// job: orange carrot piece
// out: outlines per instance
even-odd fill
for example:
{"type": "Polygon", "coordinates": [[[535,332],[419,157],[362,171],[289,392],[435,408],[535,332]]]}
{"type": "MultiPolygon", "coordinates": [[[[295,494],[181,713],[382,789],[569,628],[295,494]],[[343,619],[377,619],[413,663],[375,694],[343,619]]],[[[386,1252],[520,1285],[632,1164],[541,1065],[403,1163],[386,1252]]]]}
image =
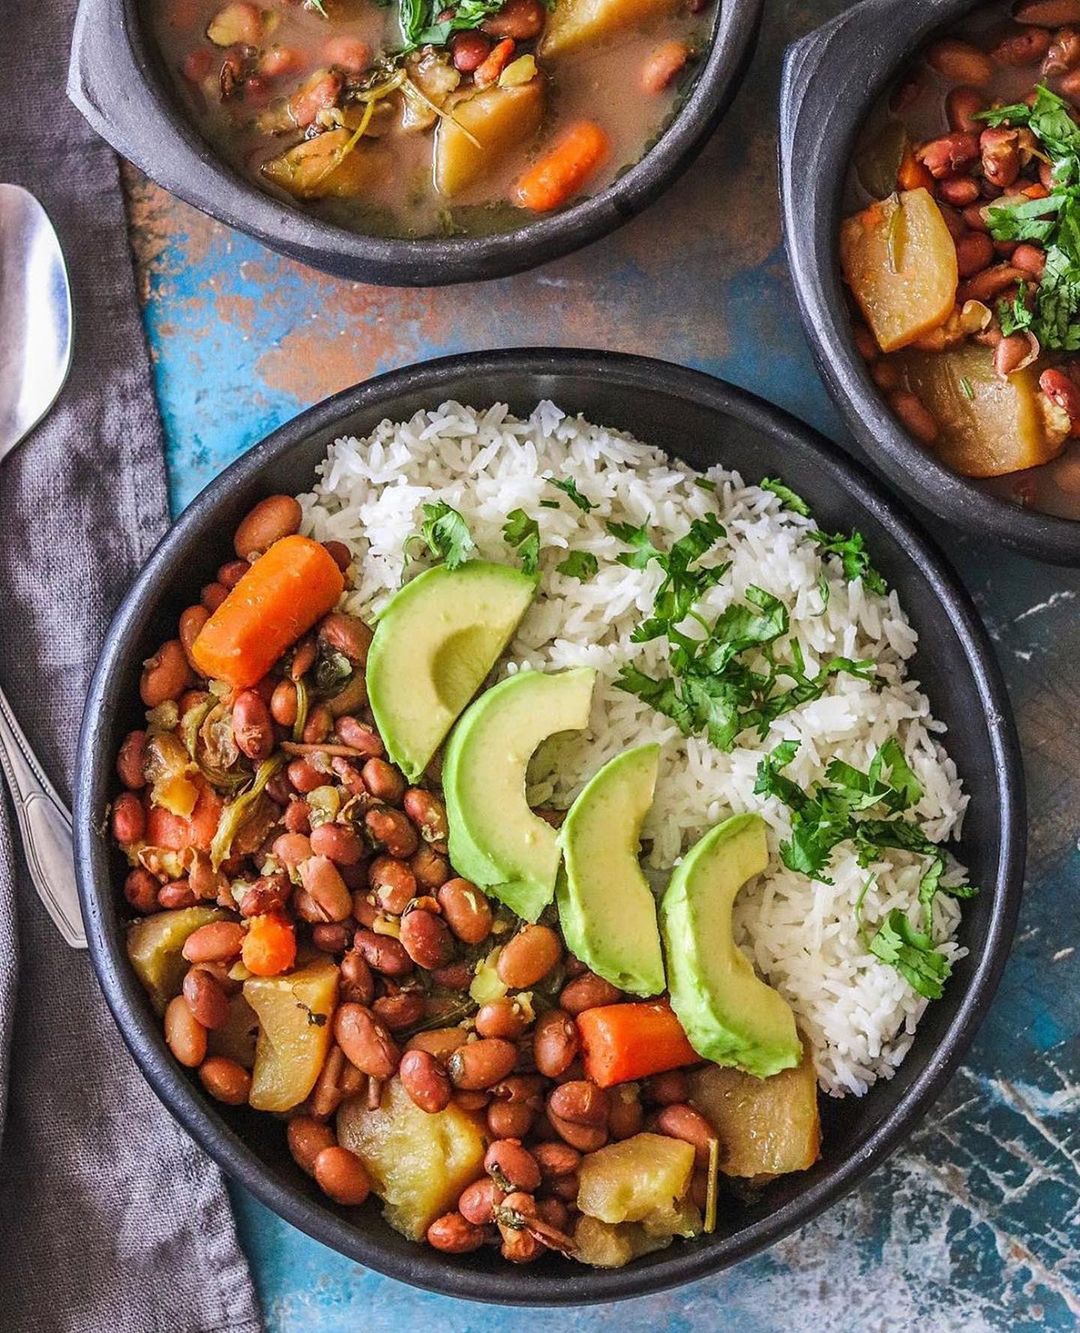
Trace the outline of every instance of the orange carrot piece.
{"type": "Polygon", "coordinates": [[[917,160],[910,145],[905,148],[897,176],[897,183],[900,189],[905,191],[923,188],[933,192],[934,180],[932,175],[927,167],[917,160]]]}
{"type": "Polygon", "coordinates": [[[296,936],[292,924],[281,915],[272,913],[251,918],[242,944],[241,957],[243,963],[251,973],[257,976],[276,976],[292,967],[296,957],[296,936]]]}
{"type": "Polygon", "coordinates": [[[199,787],[199,794],[190,816],[184,819],[161,807],[151,805],[147,814],[145,841],[150,846],[179,851],[189,848],[208,850],[216,832],[223,803],[221,799],[200,774],[190,779],[199,787]]]}
{"type": "Polygon", "coordinates": [[[582,121],[570,126],[551,149],[523,174],[516,187],[517,203],[536,212],[546,212],[558,207],[576,195],[608,154],[610,145],[606,132],[594,122],[582,121]]]}
{"type": "Polygon", "coordinates": [[[203,675],[224,681],[238,689],[248,688],[261,680],[282,653],[334,607],[344,588],[344,578],[333,558],[323,545],[299,534],[279,539],[253,563],[199,632],[190,652],[203,675]]]}
{"type": "Polygon", "coordinates": [[[583,1011],[577,1019],[586,1076],[603,1088],[701,1061],[702,1057],[692,1048],[679,1021],[666,1000],[603,1006],[583,1011]]]}

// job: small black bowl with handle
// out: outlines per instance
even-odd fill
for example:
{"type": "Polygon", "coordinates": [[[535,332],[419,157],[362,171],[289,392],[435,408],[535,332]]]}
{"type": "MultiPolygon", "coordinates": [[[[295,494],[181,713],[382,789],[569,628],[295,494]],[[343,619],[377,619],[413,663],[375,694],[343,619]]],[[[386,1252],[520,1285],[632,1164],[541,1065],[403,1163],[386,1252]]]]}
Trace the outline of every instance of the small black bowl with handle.
{"type": "Polygon", "coordinates": [[[954,1071],[985,1014],[1010,946],[1020,898],[1026,828],[1021,768],[1007,697],[988,639],[968,597],[942,557],[888,493],[839,450],[785,413],[722,381],[663,362],[594,351],[517,350],[450,357],[384,375],[339,394],[297,417],[240,458],[193,501],[153,553],[111,624],[91,686],[79,746],[75,815],[77,874],[91,955],[108,1003],[135,1059],[167,1107],[210,1155],[268,1206],[317,1239],[370,1268],[436,1292],[505,1304],[572,1305],[637,1296],[707,1276],[776,1241],[850,1190],[908,1136],[954,1071]],[[142,662],[175,630],[178,616],[229,553],[235,524],[254,503],[270,493],[306,491],[329,445],[342,435],[365,435],[385,419],[402,420],[450,399],[482,409],[499,400],[524,417],[545,397],[569,412],[631,432],[699,469],[721,461],[752,481],[778,475],[807,499],[823,528],[862,531],[878,568],[897,592],[921,640],[911,671],[948,727],[948,744],[971,798],[959,850],[981,892],[965,906],[960,940],[969,952],[956,966],[942,998],[928,1007],[911,1050],[892,1080],[879,1082],[864,1099],[824,1100],[823,1156],[810,1171],[778,1180],[753,1203],[723,1210],[716,1232],[645,1257],[619,1271],[589,1269],[552,1256],[522,1269],[506,1262],[492,1248],[454,1257],[408,1241],[387,1226],[374,1200],[358,1210],[338,1207],[292,1162],[281,1119],[214,1103],[165,1047],[161,1026],[126,956],[122,859],[108,837],[108,809],[118,790],[114,758],[127,731],[144,723],[137,689],[142,662]]]}
{"type": "Polygon", "coordinates": [[[562,210],[501,233],[408,239],[363,235],[317,217],[260,189],[215,154],[182,109],[144,17],[147,5],[139,0],[81,0],[75,25],[67,95],[101,136],[156,182],[191,205],[291,257],[335,275],[369,283],[399,286],[431,286],[496,278],[529,269],[580,248],[610,232],[655,200],[694,160],[734,97],[754,48],[764,0],[719,0],[710,43],[690,90],[655,143],[606,188],[562,210]]]}
{"type": "Polygon", "coordinates": [[[856,349],[837,258],[842,194],[858,136],[876,103],[935,30],[946,29],[978,6],[971,0],[864,0],[787,49],[781,91],[780,176],[785,242],[804,328],[826,383],[855,439],[895,486],[959,530],[996,539],[1024,553],[1057,564],[1080,565],[1080,522],[1015,505],[951,470],[904,429],[874,383],[856,349]]]}

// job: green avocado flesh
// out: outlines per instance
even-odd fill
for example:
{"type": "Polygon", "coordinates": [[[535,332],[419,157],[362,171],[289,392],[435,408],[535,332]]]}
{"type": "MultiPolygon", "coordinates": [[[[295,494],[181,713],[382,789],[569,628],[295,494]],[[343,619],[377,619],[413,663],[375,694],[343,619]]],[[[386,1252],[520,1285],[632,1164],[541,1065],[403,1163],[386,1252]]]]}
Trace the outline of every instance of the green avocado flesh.
{"type": "Polygon", "coordinates": [[[391,758],[412,782],[421,776],[459,714],[487,676],[514,633],[535,593],[535,579],[516,569],[497,563],[470,561],[452,571],[441,565],[424,572],[397,592],[381,613],[369,654],[366,675],[371,711],[391,758]]]}
{"type": "Polygon", "coordinates": [[[595,972],[622,990],[645,997],[662,993],[665,981],[655,902],[638,860],[641,826],[652,802],[658,767],[659,745],[645,744],[616,756],[595,774],[571,806],[559,836],[565,862],[556,887],[561,928],[571,952],[595,972]]]}
{"type": "Polygon", "coordinates": [[[561,856],[556,831],[530,809],[526,799],[526,777],[529,760],[540,743],[556,733],[584,729],[588,722],[596,672],[589,667],[554,673],[527,671],[516,674],[482,694],[461,717],[445,749],[443,784],[449,824],[449,854],[456,873],[482,886],[527,921],[535,921],[553,897],[561,856]]]}
{"type": "Polygon", "coordinates": [[[780,994],[760,979],[732,937],[732,908],[737,894],[748,880],[764,871],[768,862],[765,823],[757,814],[743,814],[727,820],[700,839],[674,871],[661,905],[661,923],[667,959],[671,1003],[693,1048],[704,1057],[721,1065],[732,1065],[761,1078],[798,1065],[802,1051],[792,1011],[780,994]]]}

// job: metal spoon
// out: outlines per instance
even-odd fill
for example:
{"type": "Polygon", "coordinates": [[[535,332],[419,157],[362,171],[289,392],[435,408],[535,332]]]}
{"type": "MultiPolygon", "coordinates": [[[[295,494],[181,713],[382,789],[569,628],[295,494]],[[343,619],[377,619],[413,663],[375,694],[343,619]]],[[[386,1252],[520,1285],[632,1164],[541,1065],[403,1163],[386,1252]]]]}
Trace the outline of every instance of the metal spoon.
{"type": "MultiPolygon", "coordinates": [[[[22,187],[0,183],[0,461],[16,448],[50,411],[68,377],[72,355],[73,316],[68,275],[57,234],[41,204],[22,187]]],[[[75,948],[87,945],[74,880],[71,817],[43,771],[0,690],[0,762],[13,798],[31,878],[43,903],[65,940],[75,948]]]]}

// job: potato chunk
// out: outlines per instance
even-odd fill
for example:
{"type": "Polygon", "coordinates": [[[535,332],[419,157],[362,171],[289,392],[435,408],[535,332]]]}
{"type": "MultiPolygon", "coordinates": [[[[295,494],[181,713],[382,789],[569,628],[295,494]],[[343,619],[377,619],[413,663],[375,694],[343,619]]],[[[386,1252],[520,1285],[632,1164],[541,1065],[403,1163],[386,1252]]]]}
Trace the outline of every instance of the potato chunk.
{"type": "Polygon", "coordinates": [[[192,907],[187,909],[165,911],[140,919],[129,927],[127,937],[127,951],[133,967],[159,1013],[163,1013],[169,1001],[180,993],[183,980],[189,966],[180,953],[188,936],[196,929],[219,919],[225,915],[223,911],[209,907],[192,907]]]}
{"type": "Polygon", "coordinates": [[[331,1042],[331,1021],[337,997],[338,969],[330,959],[321,955],[286,976],[254,977],[244,983],[243,994],[259,1020],[259,1031],[256,1043],[250,1103],[255,1109],[279,1112],[289,1110],[307,1097],[321,1070],[331,1042]]]}
{"type": "Polygon", "coordinates": [[[641,1133],[586,1155],[580,1166],[578,1206],[583,1213],[609,1223],[658,1221],[663,1218],[676,1219],[674,1209],[687,1195],[694,1163],[694,1150],[687,1142],[655,1134],[641,1133]]]}
{"type": "Polygon", "coordinates": [[[359,1156],[369,1172],[374,1190],[384,1201],[386,1222],[411,1240],[420,1240],[433,1220],[454,1206],[464,1188],[482,1175],[486,1139],[476,1119],[453,1104],[432,1115],[416,1107],[396,1077],[386,1084],[379,1109],[371,1111],[363,1096],[348,1100],[339,1110],[337,1121],[338,1141],[359,1156]]]}
{"type": "Polygon", "coordinates": [[[434,167],[436,189],[445,197],[454,197],[483,178],[511,152],[528,141],[539,128],[545,109],[544,81],[538,76],[527,83],[516,86],[496,85],[449,105],[450,118],[441,120],[436,134],[434,167]],[[478,148],[469,135],[479,143],[478,148]]]}
{"type": "Polygon", "coordinates": [[[634,1223],[611,1224],[583,1214],[578,1220],[573,1236],[576,1260],[591,1266],[607,1268],[618,1268],[647,1253],[665,1248],[672,1242],[672,1235],[649,1236],[642,1225],[634,1223]]]}
{"type": "Polygon", "coordinates": [[[1039,366],[1031,365],[1002,378],[993,371],[993,349],[970,343],[941,353],[907,350],[896,360],[909,389],[935,417],[941,429],[932,447],[949,467],[967,476],[990,478],[1043,464],[1061,453],[1069,428],[1067,414],[1056,412],[1038,389],[1039,366]]]}
{"type": "Polygon", "coordinates": [[[840,260],[842,272],[883,352],[906,346],[947,319],[955,304],[958,276],[955,245],[935,200],[921,187],[878,202],[843,222],[840,234],[840,260]]]}
{"type": "Polygon", "coordinates": [[[343,127],[303,141],[279,156],[264,163],[261,169],[264,176],[299,200],[312,200],[330,197],[354,198],[365,194],[384,173],[384,155],[375,146],[362,140],[346,152],[355,132],[343,127]]]}
{"type": "Polygon", "coordinates": [[[714,1127],[720,1144],[720,1171],[727,1175],[741,1177],[773,1176],[808,1169],[818,1159],[821,1141],[816,1076],[809,1050],[805,1045],[801,1064],[761,1080],[734,1068],[709,1065],[690,1073],[691,1103],[714,1127]]]}
{"type": "Polygon", "coordinates": [[[679,6],[678,0],[560,0],[549,15],[545,33],[539,48],[540,57],[550,57],[577,49],[629,28],[640,26],[649,21],[675,13],[679,6]]]}
{"type": "Polygon", "coordinates": [[[212,1055],[220,1055],[233,1060],[249,1071],[254,1065],[259,1023],[257,1016],[242,993],[237,993],[229,1001],[229,1016],[223,1027],[208,1032],[208,1052],[212,1055]]]}

